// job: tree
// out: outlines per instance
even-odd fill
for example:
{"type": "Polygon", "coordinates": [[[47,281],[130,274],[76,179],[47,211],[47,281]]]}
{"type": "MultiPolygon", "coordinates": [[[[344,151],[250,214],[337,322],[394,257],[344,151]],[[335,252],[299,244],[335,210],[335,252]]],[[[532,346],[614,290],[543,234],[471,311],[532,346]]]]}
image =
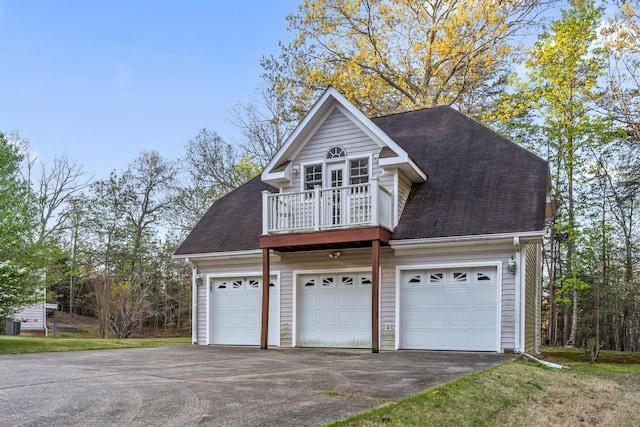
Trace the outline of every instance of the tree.
{"type": "Polygon", "coordinates": [[[128,228],[132,231],[132,257],[130,261],[131,271],[129,279],[134,287],[143,285],[144,251],[145,238],[151,238],[157,231],[156,227],[162,224],[174,202],[171,193],[176,183],[177,170],[174,164],[162,158],[157,151],[147,152],[143,151],[129,167],[123,176],[123,193],[125,197],[123,207],[126,215],[128,228]]]}
{"type": "Polygon", "coordinates": [[[500,2],[483,0],[463,1],[457,0],[435,1],[394,0],[311,0],[303,2],[296,14],[288,16],[289,28],[297,37],[287,45],[282,43],[279,57],[262,58],[266,79],[278,94],[291,101],[291,110],[299,115],[307,112],[310,102],[330,85],[334,86],[361,110],[372,116],[416,109],[442,104],[455,105],[463,113],[476,117],[487,108],[504,87],[518,51],[517,39],[527,27],[538,21],[542,8],[539,1],[522,1],[500,2]]]}
{"type": "Polygon", "coordinates": [[[144,294],[144,290],[134,287],[128,282],[123,282],[115,285],[110,288],[107,297],[109,328],[110,332],[115,336],[122,339],[129,337],[136,329],[140,327],[145,320],[151,316],[150,304],[144,294]]]}
{"type": "Polygon", "coordinates": [[[65,156],[54,157],[53,164],[49,167],[44,162],[40,162],[40,174],[35,178],[34,195],[34,210],[37,217],[37,224],[32,237],[44,250],[41,257],[46,263],[46,279],[48,289],[57,290],[54,294],[62,296],[68,292],[69,298],[69,312],[73,313],[73,290],[75,259],[75,243],[77,239],[77,226],[73,226],[78,218],[74,213],[78,210],[73,207],[76,202],[78,194],[89,186],[91,177],[87,177],[82,167],[77,161],[73,161],[65,156]],[[71,247],[66,246],[64,239],[65,232],[71,230],[71,247]],[[72,253],[69,261],[69,253],[72,253]],[[63,279],[68,278],[68,282],[63,279]]]}
{"type": "Polygon", "coordinates": [[[287,103],[281,94],[276,93],[274,89],[263,84],[259,89],[252,102],[242,105],[237,105],[231,112],[233,124],[241,130],[243,137],[242,147],[250,158],[254,160],[259,167],[265,167],[284,143],[286,138],[295,129],[296,119],[290,115],[287,109],[287,103]]]}
{"type": "Polygon", "coordinates": [[[20,163],[24,157],[21,153],[27,148],[11,142],[4,134],[0,132],[0,321],[9,318],[24,306],[33,302],[39,286],[39,280],[34,272],[38,265],[38,248],[31,243],[31,233],[34,225],[30,190],[27,182],[20,174],[20,163]]]}
{"type": "Polygon", "coordinates": [[[86,178],[86,174],[81,165],[64,156],[54,158],[53,164],[48,171],[45,163],[41,162],[41,171],[35,192],[36,204],[38,219],[38,228],[35,236],[37,241],[42,242],[49,240],[55,241],[59,238],[59,234],[69,226],[68,221],[72,211],[63,209],[67,204],[72,202],[73,197],[89,186],[91,178],[86,178]]]}
{"type": "Polygon", "coordinates": [[[185,146],[185,158],[181,161],[184,178],[177,200],[182,214],[179,219],[183,233],[188,233],[200,219],[215,200],[251,179],[260,172],[260,166],[247,154],[242,154],[233,146],[227,143],[214,131],[203,129],[185,146]]]}
{"type": "Polygon", "coordinates": [[[640,332],[638,310],[640,306],[637,274],[639,237],[637,231],[637,219],[634,213],[640,203],[640,158],[639,154],[640,146],[640,17],[638,13],[639,3],[632,1],[617,1],[618,12],[603,28],[604,46],[609,53],[610,62],[607,86],[600,104],[603,111],[611,116],[627,133],[627,137],[624,141],[622,152],[613,158],[609,167],[602,165],[614,195],[611,209],[614,223],[623,237],[624,293],[621,299],[625,302],[621,308],[623,315],[626,326],[619,329],[626,332],[627,339],[618,340],[622,347],[637,351],[640,332]]]}
{"type": "MultiPolygon", "coordinates": [[[[604,75],[605,53],[602,49],[594,47],[603,11],[590,0],[571,0],[570,9],[562,11],[560,17],[552,21],[550,30],[541,34],[533,47],[529,50],[526,65],[526,81],[515,80],[514,93],[503,95],[504,103],[498,115],[504,122],[520,121],[520,129],[524,129],[534,143],[532,148],[549,160],[557,198],[558,213],[552,225],[552,235],[556,248],[552,253],[556,262],[551,272],[551,300],[565,304],[563,342],[576,343],[578,320],[578,292],[588,286],[579,276],[577,243],[579,236],[577,190],[580,180],[580,172],[595,147],[605,144],[615,135],[611,122],[596,113],[595,107],[599,92],[598,81],[604,75]]],[[[550,326],[556,321],[551,303],[552,311],[550,326]]]]}

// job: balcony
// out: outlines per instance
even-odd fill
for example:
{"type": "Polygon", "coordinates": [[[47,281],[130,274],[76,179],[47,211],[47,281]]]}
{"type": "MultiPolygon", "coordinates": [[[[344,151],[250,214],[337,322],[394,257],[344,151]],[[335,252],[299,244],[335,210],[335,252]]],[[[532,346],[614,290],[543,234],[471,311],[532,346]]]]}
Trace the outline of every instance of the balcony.
{"type": "Polygon", "coordinates": [[[393,198],[391,192],[379,185],[376,179],[371,182],[363,184],[312,190],[289,193],[277,193],[263,192],[263,235],[335,230],[363,227],[383,227],[391,231],[393,218],[393,198]]]}

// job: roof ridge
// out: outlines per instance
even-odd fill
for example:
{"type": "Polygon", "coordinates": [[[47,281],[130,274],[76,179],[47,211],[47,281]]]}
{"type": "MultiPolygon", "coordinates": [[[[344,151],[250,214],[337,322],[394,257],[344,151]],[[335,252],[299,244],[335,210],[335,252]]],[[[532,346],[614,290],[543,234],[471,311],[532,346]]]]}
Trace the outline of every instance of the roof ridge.
{"type": "Polygon", "coordinates": [[[439,105],[437,105],[429,107],[417,108],[419,109],[405,111],[394,113],[390,113],[379,115],[380,116],[369,117],[370,120],[374,120],[376,119],[390,117],[405,114],[418,112],[426,110],[430,110],[444,108],[453,109],[451,110],[458,111],[449,105],[443,104],[439,105]]]}

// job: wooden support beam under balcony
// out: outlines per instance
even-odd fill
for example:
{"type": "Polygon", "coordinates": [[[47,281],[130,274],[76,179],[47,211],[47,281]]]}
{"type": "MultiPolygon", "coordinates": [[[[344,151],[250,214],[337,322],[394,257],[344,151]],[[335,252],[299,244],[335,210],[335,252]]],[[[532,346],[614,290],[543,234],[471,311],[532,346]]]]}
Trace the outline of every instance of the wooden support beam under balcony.
{"type": "Polygon", "coordinates": [[[260,248],[276,249],[282,252],[293,251],[316,250],[336,248],[359,247],[371,247],[373,241],[379,241],[382,245],[387,245],[391,236],[391,232],[385,228],[379,227],[368,227],[362,228],[335,230],[305,233],[264,235],[260,237],[260,248]]]}

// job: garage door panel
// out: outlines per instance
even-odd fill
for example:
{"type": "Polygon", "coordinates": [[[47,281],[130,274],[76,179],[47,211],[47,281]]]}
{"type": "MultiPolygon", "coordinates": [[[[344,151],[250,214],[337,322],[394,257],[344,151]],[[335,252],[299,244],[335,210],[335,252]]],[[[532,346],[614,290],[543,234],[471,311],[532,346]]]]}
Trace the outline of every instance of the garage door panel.
{"type": "Polygon", "coordinates": [[[348,328],[351,332],[355,331],[356,327],[358,324],[357,317],[357,313],[348,311],[340,311],[337,317],[339,320],[337,325],[341,328],[348,328]]]}
{"type": "Polygon", "coordinates": [[[465,310],[452,310],[449,314],[449,325],[455,328],[472,328],[473,326],[471,320],[473,316],[472,312],[465,310]]]}
{"type": "Polygon", "coordinates": [[[364,291],[360,291],[356,294],[357,300],[357,307],[361,308],[362,309],[370,310],[371,308],[371,289],[365,289],[364,291]]]}
{"type": "Polygon", "coordinates": [[[314,345],[314,343],[316,343],[320,342],[318,336],[318,331],[304,331],[299,334],[299,343],[304,346],[314,345]]]}
{"type": "Polygon", "coordinates": [[[332,329],[330,330],[323,330],[319,331],[318,336],[320,344],[321,343],[327,343],[327,345],[332,346],[337,344],[336,330],[332,329]]]}
{"type": "Polygon", "coordinates": [[[484,287],[480,288],[473,288],[473,301],[475,306],[480,305],[491,306],[495,305],[496,293],[495,288],[489,288],[484,287]]]}
{"type": "Polygon", "coordinates": [[[239,314],[234,314],[236,315],[232,315],[228,316],[228,324],[232,327],[241,327],[245,325],[245,317],[239,314]]]}
{"type": "Polygon", "coordinates": [[[301,314],[301,319],[300,319],[302,323],[307,324],[314,326],[319,326],[318,319],[320,315],[320,314],[316,312],[307,312],[301,314]]]}
{"type": "Polygon", "coordinates": [[[246,336],[246,341],[253,342],[260,342],[260,333],[259,329],[255,329],[251,330],[248,330],[246,336]]]}
{"type": "MultiPolygon", "coordinates": [[[[423,310],[417,311],[419,310],[406,310],[403,315],[404,323],[408,328],[424,325],[425,321],[425,317],[429,315],[423,310]]],[[[428,313],[431,314],[431,312],[428,313]]]]}
{"type": "Polygon", "coordinates": [[[245,304],[246,304],[245,300],[246,296],[242,294],[241,295],[241,291],[234,290],[232,292],[234,293],[229,296],[228,302],[228,306],[231,308],[245,308],[245,304]]]}
{"type": "Polygon", "coordinates": [[[495,339],[495,335],[492,331],[484,333],[479,332],[474,334],[474,339],[473,343],[475,348],[481,348],[490,349],[493,345],[493,340],[495,339]]]}
{"type": "Polygon", "coordinates": [[[405,298],[406,296],[404,307],[405,309],[409,310],[413,308],[422,308],[425,303],[429,303],[435,298],[436,298],[435,294],[426,293],[426,296],[424,290],[407,288],[404,291],[405,298]]]}
{"type": "Polygon", "coordinates": [[[318,295],[319,301],[319,306],[325,308],[330,307],[334,307],[336,303],[336,295],[333,293],[327,292],[323,292],[318,295]]]}
{"type": "Polygon", "coordinates": [[[450,345],[455,348],[471,348],[472,341],[471,333],[464,331],[452,331],[448,333],[449,337],[450,345]]]}
{"type": "Polygon", "coordinates": [[[477,328],[486,327],[490,328],[494,328],[496,321],[496,315],[495,311],[491,310],[474,310],[474,323],[477,328]]]}
{"type": "Polygon", "coordinates": [[[357,331],[367,331],[366,333],[369,337],[370,335],[371,316],[370,312],[362,311],[361,311],[357,313],[358,319],[358,324],[357,322],[358,327],[357,331]]]}
{"type": "Polygon", "coordinates": [[[245,308],[256,309],[261,309],[262,303],[262,297],[260,292],[252,291],[247,296],[245,303],[246,304],[245,308]]]}
{"type": "Polygon", "coordinates": [[[471,306],[471,297],[468,286],[462,289],[452,289],[448,292],[449,298],[449,305],[454,307],[459,306],[471,306]]]}
{"type": "Polygon", "coordinates": [[[338,338],[337,342],[347,343],[351,343],[355,348],[357,345],[358,341],[355,330],[338,330],[337,333],[338,338]]]}
{"type": "Polygon", "coordinates": [[[362,348],[369,348],[372,346],[371,335],[370,333],[365,333],[361,331],[359,333],[358,331],[357,345],[353,347],[362,348]]]}
{"type": "Polygon", "coordinates": [[[413,326],[425,326],[428,328],[438,327],[442,327],[446,326],[448,313],[446,310],[430,310],[423,315],[423,317],[426,317],[426,324],[423,322],[418,325],[413,326]]]}
{"type": "Polygon", "coordinates": [[[447,300],[447,294],[439,289],[427,289],[422,292],[425,295],[420,295],[420,292],[415,292],[414,299],[412,305],[420,308],[427,307],[440,307],[446,304],[447,300]]]}
{"type": "Polygon", "coordinates": [[[261,313],[255,312],[249,312],[245,317],[245,326],[258,327],[258,329],[261,325],[261,313]]]}
{"type": "Polygon", "coordinates": [[[446,347],[447,343],[447,334],[444,332],[428,332],[425,336],[425,340],[424,345],[431,348],[437,348],[446,347]]]}
{"type": "MultiPolygon", "coordinates": [[[[212,279],[211,324],[211,343],[216,344],[239,345],[260,345],[262,313],[262,301],[261,278],[257,277],[251,278],[240,278],[212,279]]],[[[279,345],[279,300],[276,286],[270,286],[269,322],[268,345],[279,345]]]]}
{"type": "Polygon", "coordinates": [[[335,315],[331,312],[321,312],[319,314],[318,312],[319,322],[316,324],[322,327],[335,327],[337,324],[337,320],[335,315]]]}
{"type": "Polygon", "coordinates": [[[419,348],[425,346],[424,338],[426,338],[424,333],[421,331],[414,331],[406,330],[403,336],[403,340],[405,345],[409,348],[419,348]]]}
{"type": "Polygon", "coordinates": [[[404,272],[401,276],[400,313],[400,347],[410,349],[496,351],[498,330],[497,324],[498,300],[496,267],[476,267],[457,268],[404,272]]]}
{"type": "Polygon", "coordinates": [[[301,304],[305,306],[306,307],[317,307],[318,305],[318,295],[314,292],[310,290],[305,290],[302,294],[301,300],[301,304]]]}
{"type": "Polygon", "coordinates": [[[341,293],[337,299],[338,301],[338,308],[352,308],[357,306],[356,301],[357,295],[352,291],[346,291],[342,293],[341,293]]]}
{"type": "Polygon", "coordinates": [[[229,297],[227,292],[221,293],[223,292],[214,292],[214,298],[217,302],[217,306],[222,307],[229,307],[229,297]]]}
{"type": "Polygon", "coordinates": [[[318,274],[298,277],[297,290],[297,333],[298,337],[297,344],[301,346],[336,347],[354,348],[371,346],[371,288],[367,286],[358,286],[363,282],[364,273],[342,274],[318,274]],[[313,289],[303,285],[312,282],[332,285],[313,289]],[[318,295],[317,300],[311,296],[314,292],[318,295]]]}

